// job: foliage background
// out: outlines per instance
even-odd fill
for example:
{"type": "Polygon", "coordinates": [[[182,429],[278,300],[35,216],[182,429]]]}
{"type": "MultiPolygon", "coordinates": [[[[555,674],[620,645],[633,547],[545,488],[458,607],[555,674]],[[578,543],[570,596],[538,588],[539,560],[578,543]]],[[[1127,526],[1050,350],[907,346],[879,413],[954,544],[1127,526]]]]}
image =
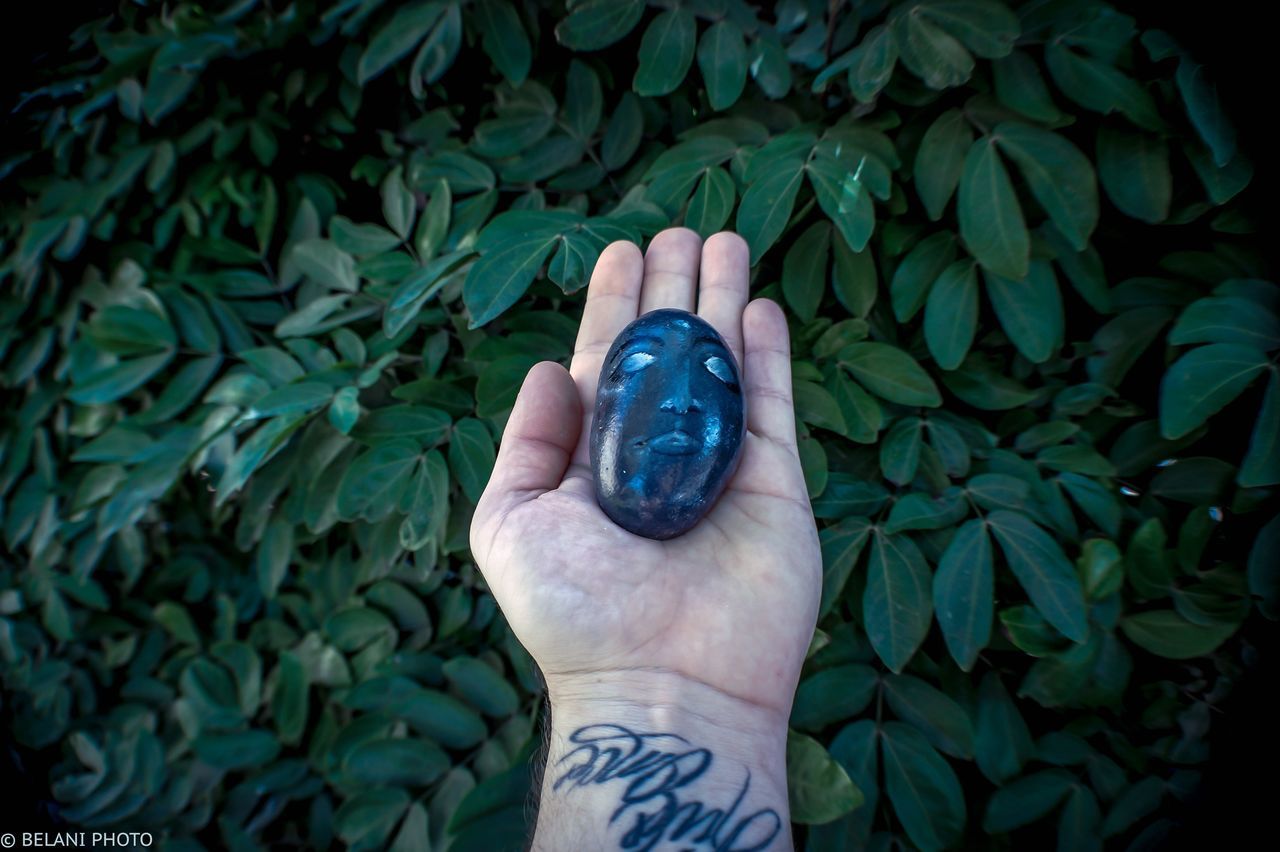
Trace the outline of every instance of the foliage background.
{"type": "Polygon", "coordinates": [[[804,459],[824,542],[824,613],[797,700],[790,767],[798,835],[811,849],[1011,843],[1155,845],[1172,832],[1199,784],[1214,719],[1275,614],[1277,302],[1246,202],[1252,169],[1194,56],[1116,9],[1091,3],[910,3],[784,3],[758,13],[739,3],[465,3],[105,4],[8,120],[3,178],[3,370],[7,405],[0,447],[0,634],[5,722],[30,773],[51,785],[50,821],[164,832],[176,848],[281,843],[484,849],[519,845],[538,710],[536,678],[468,559],[465,528],[520,378],[534,360],[568,357],[593,256],[611,238],[643,239],[670,223],[741,230],[753,244],[753,294],[776,297],[791,314],[804,459]]]}

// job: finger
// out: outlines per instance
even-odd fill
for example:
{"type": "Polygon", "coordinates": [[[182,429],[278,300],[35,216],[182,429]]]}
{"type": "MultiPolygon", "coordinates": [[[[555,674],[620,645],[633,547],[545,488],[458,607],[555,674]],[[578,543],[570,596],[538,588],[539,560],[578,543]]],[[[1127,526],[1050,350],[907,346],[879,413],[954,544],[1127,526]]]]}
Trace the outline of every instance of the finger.
{"type": "Polygon", "coordinates": [[[700,280],[698,290],[698,315],[711,324],[729,345],[741,370],[743,363],[742,314],[748,300],[749,250],[745,240],[733,232],[721,232],[711,236],[702,247],[700,280]]]}
{"type": "Polygon", "coordinates": [[[791,362],[788,327],[781,309],[774,301],[762,298],[748,304],[742,315],[744,338],[744,383],[748,430],[796,455],[796,437],[791,375],[791,362]]]}
{"type": "Polygon", "coordinates": [[[661,308],[676,308],[692,312],[694,308],[702,242],[697,233],[687,228],[669,228],[655,235],[645,254],[643,286],[641,290],[640,315],[661,308]]]}
{"type": "MultiPolygon", "coordinates": [[[[610,244],[601,254],[592,275],[569,372],[576,384],[582,408],[580,436],[589,436],[600,369],[609,348],[620,331],[637,317],[644,269],[644,259],[638,247],[631,242],[620,241],[610,244]]],[[[587,440],[582,440],[573,461],[578,463],[589,464],[587,440]]]]}
{"type": "Polygon", "coordinates": [[[578,442],[582,419],[578,389],[564,367],[554,361],[543,361],[534,365],[526,376],[506,425],[491,477],[476,507],[471,528],[472,552],[479,561],[489,548],[486,541],[500,520],[516,506],[559,486],[571,461],[571,456],[578,442]]]}

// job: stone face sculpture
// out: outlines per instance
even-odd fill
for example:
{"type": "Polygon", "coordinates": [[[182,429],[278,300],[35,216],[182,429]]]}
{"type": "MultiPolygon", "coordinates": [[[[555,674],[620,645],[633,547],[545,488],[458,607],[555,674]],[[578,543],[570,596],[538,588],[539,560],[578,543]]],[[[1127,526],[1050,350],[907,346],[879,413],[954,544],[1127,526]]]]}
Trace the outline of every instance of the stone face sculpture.
{"type": "Polygon", "coordinates": [[[590,447],[597,501],[608,516],[623,528],[650,539],[668,539],[688,531],[711,509],[736,469],[745,433],[744,400],[738,364],[721,336],[704,319],[680,309],[659,309],[642,315],[622,330],[608,351],[599,377],[590,447]]]}

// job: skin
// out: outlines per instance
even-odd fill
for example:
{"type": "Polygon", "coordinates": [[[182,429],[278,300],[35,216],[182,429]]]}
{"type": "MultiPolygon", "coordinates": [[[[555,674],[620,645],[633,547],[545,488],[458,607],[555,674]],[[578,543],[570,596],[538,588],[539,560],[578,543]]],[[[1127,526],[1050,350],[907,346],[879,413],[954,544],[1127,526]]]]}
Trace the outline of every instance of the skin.
{"type": "Polygon", "coordinates": [[[716,768],[701,785],[708,799],[740,788],[744,771],[754,780],[749,805],[776,809],[786,824],[785,736],[797,679],[815,625],[821,585],[821,557],[817,533],[797,452],[787,324],[779,306],[765,298],[748,302],[748,248],[739,236],[725,231],[702,242],[695,232],[677,227],[655,235],[645,255],[632,243],[612,243],[601,255],[593,273],[571,366],[542,361],[529,371],[507,424],[492,477],[474,513],[470,538],[472,553],[515,634],[533,656],[545,677],[552,709],[552,739],[535,848],[565,848],[617,839],[621,829],[607,824],[617,793],[605,786],[567,796],[549,791],[568,736],[580,725],[611,723],[675,733],[717,754],[716,768]],[[589,436],[602,360],[620,330],[642,313],[668,306],[695,312],[719,331],[741,366],[748,424],[740,466],[713,510],[688,533],[662,542],[639,537],[614,524],[596,504],[589,458],[589,436]]]}

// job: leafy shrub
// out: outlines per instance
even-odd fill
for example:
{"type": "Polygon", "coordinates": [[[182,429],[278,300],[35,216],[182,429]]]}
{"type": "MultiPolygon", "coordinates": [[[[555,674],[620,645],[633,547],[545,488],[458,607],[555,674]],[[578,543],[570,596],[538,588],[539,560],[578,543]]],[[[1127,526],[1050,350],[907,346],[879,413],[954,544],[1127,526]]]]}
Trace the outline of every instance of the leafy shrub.
{"type": "Polygon", "coordinates": [[[569,357],[586,279],[602,246],[682,223],[705,235],[732,226],[751,243],[754,294],[778,298],[793,319],[794,377],[804,468],[821,530],[825,568],[821,620],[795,704],[792,809],[809,849],[854,849],[892,834],[926,850],[1008,833],[1077,848],[1107,837],[1154,839],[1169,830],[1205,759],[1211,709],[1241,672],[1239,630],[1247,618],[1276,618],[1280,306],[1237,200],[1252,174],[1203,69],[1169,36],[1095,1],[1031,2],[1014,12],[991,0],[785,1],[764,12],[737,0],[581,0],[564,7],[506,0],[134,3],[74,30],[67,61],[22,100],[3,166],[3,412],[0,640],[6,718],[71,825],[159,831],[180,848],[290,843],[486,850],[520,845],[540,698],[532,664],[503,623],[467,554],[467,524],[521,379],[534,361],[569,357]]]}

